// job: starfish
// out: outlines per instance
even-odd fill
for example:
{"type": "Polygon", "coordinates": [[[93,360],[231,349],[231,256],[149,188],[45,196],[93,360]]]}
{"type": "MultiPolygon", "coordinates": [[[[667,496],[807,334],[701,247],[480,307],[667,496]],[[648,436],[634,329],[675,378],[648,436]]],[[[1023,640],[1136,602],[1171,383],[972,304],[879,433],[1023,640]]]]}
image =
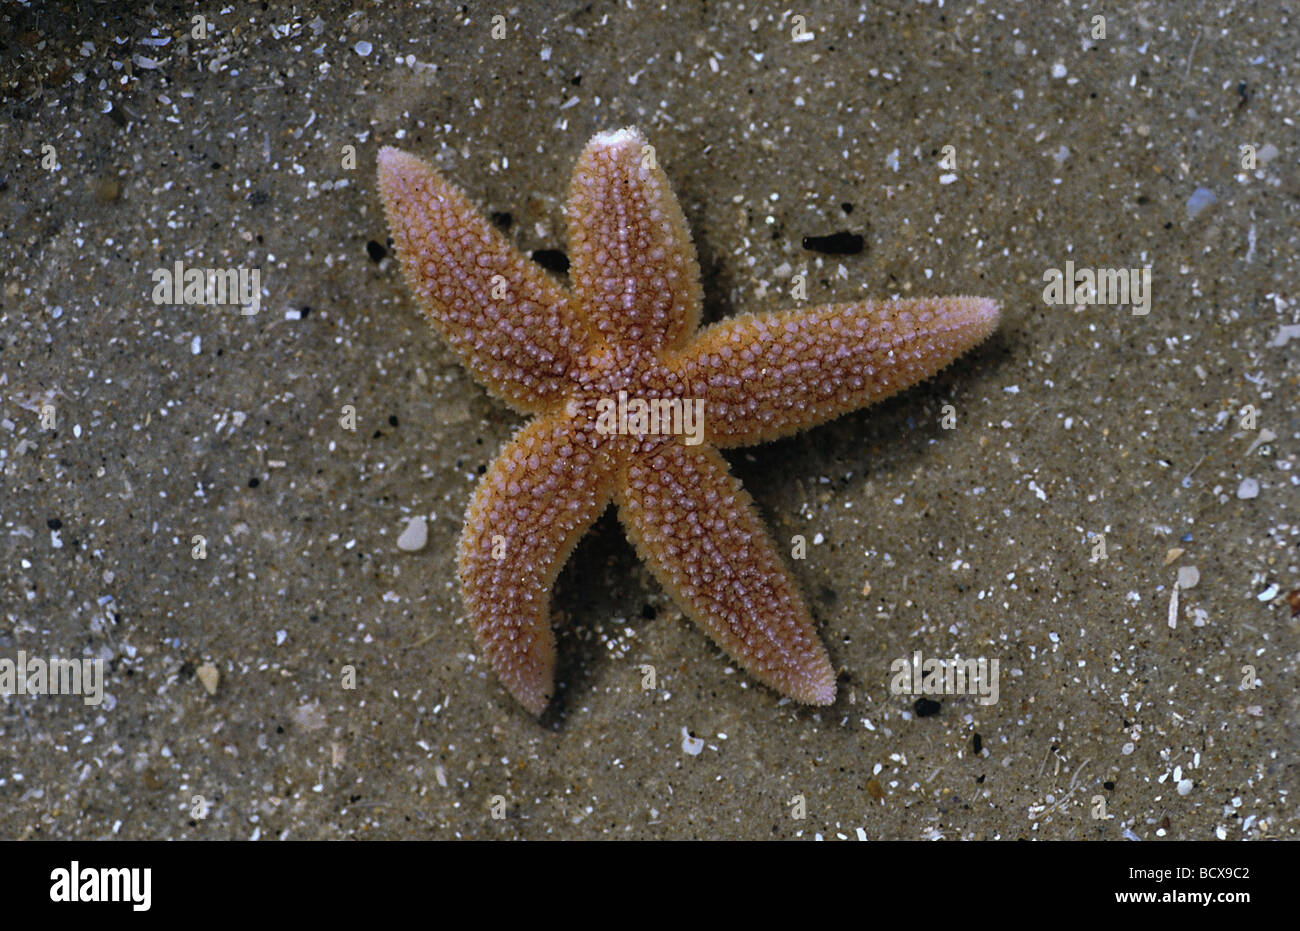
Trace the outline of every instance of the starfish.
{"type": "Polygon", "coordinates": [[[828,705],[836,698],[835,674],[806,604],[751,500],[718,450],[787,436],[891,395],[934,374],[994,331],[1000,310],[993,300],[969,297],[856,302],[731,317],[699,331],[702,296],[695,250],[677,200],[640,131],[631,128],[594,135],[578,159],[566,205],[571,290],[526,258],[451,184],[420,158],[386,146],[378,156],[379,187],[407,283],[424,314],[482,386],[514,409],[531,417],[495,460],[472,496],[459,546],[457,575],[478,643],[506,688],[535,716],[545,711],[553,692],[555,650],[549,590],[579,540],[612,500],[635,549],[676,604],[754,678],[802,704],[828,705]]]}

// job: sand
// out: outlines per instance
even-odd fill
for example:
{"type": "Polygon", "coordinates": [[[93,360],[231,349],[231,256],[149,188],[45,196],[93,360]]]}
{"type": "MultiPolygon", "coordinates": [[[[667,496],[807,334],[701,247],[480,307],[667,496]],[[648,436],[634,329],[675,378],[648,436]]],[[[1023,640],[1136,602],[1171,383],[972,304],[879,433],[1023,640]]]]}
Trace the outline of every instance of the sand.
{"type": "Polygon", "coordinates": [[[0,13],[0,558],[0,659],[103,660],[102,695],[12,694],[0,700],[0,836],[7,838],[356,838],[1295,839],[1297,832],[1297,620],[1286,596],[1300,585],[1297,236],[1296,21],[1286,3],[1140,3],[1106,17],[1102,38],[1089,10],[1042,4],[876,4],[789,14],[762,4],[551,4],[493,14],[450,4],[362,4],[317,16],[299,4],[209,5],[202,25],[145,5],[7,4],[0,13]],[[809,302],[973,293],[1002,301],[1005,321],[995,337],[934,379],[885,403],[784,441],[727,453],[778,540],[806,539],[806,558],[790,560],[840,677],[839,701],[820,711],[786,702],[742,673],[664,596],[608,512],[579,547],[556,587],[559,697],[540,723],[509,699],[476,649],[452,572],[461,517],[481,472],[523,421],[478,387],[419,318],[390,250],[373,168],[380,144],[428,157],[529,251],[565,249],[562,206],[571,168],[589,135],[634,123],[647,133],[682,202],[703,266],[707,319],[791,306],[792,276],[805,274],[809,302]],[[258,306],[155,303],[156,272],[184,267],[259,270],[258,306]],[[899,695],[890,665],[916,655],[998,663],[998,694],[899,695]],[[1139,284],[1148,303],[1048,304],[1043,292],[1068,262],[1139,284]],[[827,256],[802,241],[842,231],[863,236],[861,253],[827,256]],[[421,548],[397,542],[417,517],[426,523],[421,548]]]}

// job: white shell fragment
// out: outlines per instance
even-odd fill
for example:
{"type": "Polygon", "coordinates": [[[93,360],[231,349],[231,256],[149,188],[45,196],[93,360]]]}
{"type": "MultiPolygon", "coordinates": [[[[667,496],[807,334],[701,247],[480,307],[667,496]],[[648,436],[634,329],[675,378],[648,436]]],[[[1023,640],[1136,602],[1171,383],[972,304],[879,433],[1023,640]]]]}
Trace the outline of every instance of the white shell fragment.
{"type": "Polygon", "coordinates": [[[397,545],[400,550],[408,552],[419,551],[425,547],[428,537],[427,523],[422,516],[417,516],[410,519],[397,541],[397,545]]]}

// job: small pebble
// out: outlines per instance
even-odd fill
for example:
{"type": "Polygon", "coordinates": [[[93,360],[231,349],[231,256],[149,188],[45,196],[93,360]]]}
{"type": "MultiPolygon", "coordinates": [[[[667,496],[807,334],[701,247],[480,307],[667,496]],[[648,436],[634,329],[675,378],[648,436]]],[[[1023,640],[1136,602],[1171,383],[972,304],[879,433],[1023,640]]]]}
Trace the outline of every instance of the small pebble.
{"type": "Polygon", "coordinates": [[[353,50],[361,57],[367,57],[371,52],[373,47],[371,43],[362,39],[356,43],[353,50]]]}
{"type": "Polygon", "coordinates": [[[1300,339],[1300,324],[1284,325],[1280,326],[1278,331],[1269,345],[1275,347],[1285,346],[1292,339],[1300,339]]]}
{"type": "Polygon", "coordinates": [[[397,545],[400,550],[408,552],[414,552],[423,549],[427,543],[428,535],[427,523],[423,517],[417,516],[410,519],[397,541],[397,545]]]}
{"type": "Polygon", "coordinates": [[[1196,586],[1199,581],[1199,569],[1195,566],[1183,566],[1178,569],[1177,584],[1180,589],[1187,590],[1196,586]]]}
{"type": "Polygon", "coordinates": [[[297,708],[293,714],[293,718],[296,724],[306,730],[315,730],[325,727],[327,723],[325,712],[321,707],[319,701],[312,701],[297,708]]]}
{"type": "Polygon", "coordinates": [[[684,753],[694,756],[700,754],[704,747],[704,739],[692,736],[687,728],[682,727],[682,749],[684,753]]]}
{"type": "Polygon", "coordinates": [[[1198,187],[1188,199],[1185,205],[1188,219],[1193,219],[1216,201],[1216,195],[1208,189],[1203,187],[1198,187]]]}
{"type": "Polygon", "coordinates": [[[1242,480],[1237,491],[1237,498],[1244,500],[1255,499],[1259,493],[1259,486],[1258,481],[1253,478],[1247,478],[1242,480]]]}
{"type": "Polygon", "coordinates": [[[215,695],[220,680],[219,670],[214,666],[210,664],[205,664],[196,669],[196,676],[209,695],[215,695]]]}
{"type": "Polygon", "coordinates": [[[1193,781],[1190,779],[1183,779],[1177,783],[1177,791],[1180,796],[1187,796],[1193,790],[1193,781]]]}
{"type": "Polygon", "coordinates": [[[942,707],[940,702],[927,698],[923,697],[916,700],[913,705],[913,710],[918,717],[923,718],[933,716],[938,714],[942,707]]]}
{"type": "Polygon", "coordinates": [[[104,204],[112,203],[118,200],[121,191],[121,187],[118,181],[114,178],[102,178],[94,184],[94,196],[97,201],[104,204]]]}

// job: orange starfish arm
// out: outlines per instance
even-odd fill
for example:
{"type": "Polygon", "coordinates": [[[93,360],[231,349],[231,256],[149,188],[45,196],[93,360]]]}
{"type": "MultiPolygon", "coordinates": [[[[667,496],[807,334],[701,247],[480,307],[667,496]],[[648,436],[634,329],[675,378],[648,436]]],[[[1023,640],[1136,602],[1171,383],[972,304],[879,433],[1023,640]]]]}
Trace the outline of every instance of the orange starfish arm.
{"type": "Polygon", "coordinates": [[[583,352],[587,330],[573,310],[567,292],[519,252],[472,205],[468,199],[423,160],[386,146],[378,155],[381,194],[408,285],[429,322],[440,332],[481,384],[521,412],[537,413],[557,405],[571,386],[568,375],[583,352]]]}
{"type": "Polygon", "coordinates": [[[656,349],[677,349],[694,333],[699,321],[701,297],[697,259],[678,202],[644,137],[635,128],[597,134],[584,148],[573,175],[566,207],[570,269],[576,303],[587,311],[601,338],[607,343],[656,349]]]}
{"type": "Polygon", "coordinates": [[[770,440],[809,428],[896,393],[932,375],[988,336],[998,324],[998,303],[984,298],[959,297],[842,304],[730,318],[706,329],[671,363],[695,396],[704,398],[708,442],[725,449],[770,440]]]}
{"type": "Polygon", "coordinates": [[[550,590],[576,543],[610,502],[616,471],[614,461],[592,432],[581,432],[564,412],[537,419],[522,429],[495,461],[473,495],[460,545],[458,569],[464,597],[478,641],[499,677],[512,694],[534,714],[540,714],[549,702],[553,687],[555,646],[550,621],[550,590]]]}
{"type": "Polygon", "coordinates": [[[614,497],[630,539],[669,594],[718,645],[760,681],[801,702],[822,705],[833,703],[836,690],[834,674],[805,604],[759,518],[755,506],[720,454],[706,446],[690,447],[671,441],[643,459],[632,460],[614,497]]]}

